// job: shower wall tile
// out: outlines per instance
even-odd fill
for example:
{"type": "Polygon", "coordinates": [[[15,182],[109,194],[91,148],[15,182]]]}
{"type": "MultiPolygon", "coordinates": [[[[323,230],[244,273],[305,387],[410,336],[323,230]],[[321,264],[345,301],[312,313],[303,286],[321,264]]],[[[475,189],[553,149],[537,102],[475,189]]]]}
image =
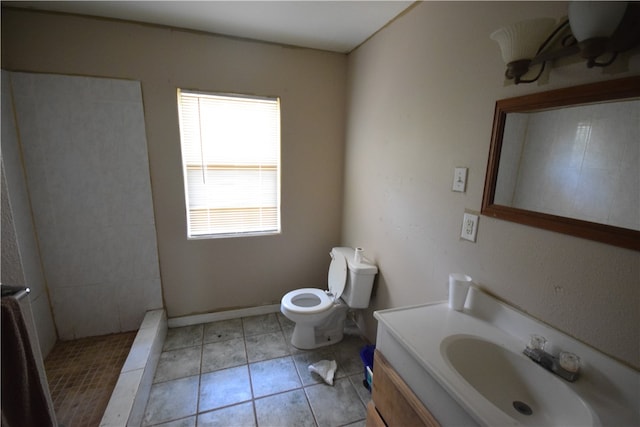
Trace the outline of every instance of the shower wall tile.
{"type": "Polygon", "coordinates": [[[52,299],[53,308],[60,339],[67,340],[114,333],[120,331],[117,313],[117,304],[114,287],[107,284],[102,284],[61,288],[53,288],[52,299]]]}
{"type": "Polygon", "coordinates": [[[21,73],[12,73],[18,124],[21,133],[27,177],[40,244],[43,267],[52,294],[54,314],[62,338],[67,339],[137,329],[147,310],[162,307],[155,224],[149,172],[143,107],[139,82],[108,79],[21,73]]]}
{"type": "MultiPolygon", "coordinates": [[[[17,255],[23,270],[23,281],[15,284],[28,285],[31,290],[30,298],[32,302],[32,309],[40,346],[44,357],[48,355],[57,339],[57,335],[53,321],[47,288],[33,222],[31,215],[32,206],[29,197],[24,169],[21,159],[20,146],[14,116],[14,102],[11,93],[11,73],[2,70],[2,107],[1,146],[2,160],[7,188],[3,193],[3,197],[8,197],[18,251],[17,255]]],[[[5,247],[3,243],[3,256],[5,247]]]]}
{"type": "Polygon", "coordinates": [[[54,346],[57,340],[57,335],[54,320],[52,316],[51,306],[47,292],[43,292],[32,300],[32,311],[41,350],[44,358],[50,353],[54,346]]]}
{"type": "Polygon", "coordinates": [[[156,290],[160,288],[160,278],[154,279],[142,279],[129,282],[123,281],[119,282],[115,285],[118,304],[118,316],[120,324],[120,330],[133,330],[139,328],[144,318],[146,311],[155,309],[163,306],[161,295],[156,290]],[[144,307],[144,312],[139,309],[144,307]]]}
{"type": "Polygon", "coordinates": [[[545,112],[530,115],[527,125],[527,133],[523,136],[524,142],[522,166],[518,173],[513,206],[553,214],[572,217],[595,222],[640,230],[640,175],[637,170],[640,154],[640,101],[632,101],[567,108],[553,113],[545,112]]]}
{"type": "Polygon", "coordinates": [[[516,113],[511,113],[505,123],[503,139],[512,143],[502,145],[500,156],[501,160],[496,186],[494,203],[508,206],[512,205],[515,186],[517,182],[518,169],[523,148],[528,120],[526,114],[516,113]]]}
{"type": "Polygon", "coordinates": [[[617,172],[606,168],[594,168],[592,169],[584,170],[581,175],[574,199],[574,207],[578,212],[582,212],[585,219],[590,220],[599,220],[603,222],[608,219],[609,208],[612,202],[614,189],[617,186],[618,176],[617,172]]]}

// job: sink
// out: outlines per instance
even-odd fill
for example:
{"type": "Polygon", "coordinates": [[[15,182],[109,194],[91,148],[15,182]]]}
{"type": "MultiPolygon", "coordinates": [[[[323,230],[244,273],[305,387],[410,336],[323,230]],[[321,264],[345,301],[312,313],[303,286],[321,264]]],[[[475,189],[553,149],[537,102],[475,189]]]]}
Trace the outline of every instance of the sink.
{"type": "Polygon", "coordinates": [[[466,334],[457,334],[444,338],[441,342],[440,351],[445,362],[452,369],[469,385],[478,393],[505,414],[514,420],[514,424],[537,426],[587,426],[600,425],[588,405],[561,379],[541,368],[526,357],[480,337],[466,334]]]}
{"type": "Polygon", "coordinates": [[[378,321],[376,346],[420,400],[442,426],[568,426],[640,426],[640,371],[633,369],[520,311],[476,287],[471,287],[463,311],[452,310],[446,301],[375,311],[374,316],[378,321]],[[551,352],[566,351],[579,355],[581,362],[581,374],[575,382],[569,382],[541,367],[522,353],[531,334],[547,337],[551,352]]]}

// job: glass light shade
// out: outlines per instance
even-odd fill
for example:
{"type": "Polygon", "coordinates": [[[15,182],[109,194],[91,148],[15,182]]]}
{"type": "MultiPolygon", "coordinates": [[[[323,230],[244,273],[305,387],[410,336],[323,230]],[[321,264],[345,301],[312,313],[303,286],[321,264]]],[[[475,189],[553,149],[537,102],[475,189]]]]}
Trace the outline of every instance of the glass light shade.
{"type": "Polygon", "coordinates": [[[593,38],[609,38],[614,33],[621,21],[626,11],[627,2],[609,1],[571,1],[568,10],[569,21],[572,33],[578,42],[593,38]]]}
{"type": "Polygon", "coordinates": [[[537,18],[518,22],[509,26],[498,29],[491,34],[490,38],[499,44],[504,62],[509,63],[518,60],[534,58],[540,46],[551,32],[555,24],[555,20],[551,18],[537,18]]]}

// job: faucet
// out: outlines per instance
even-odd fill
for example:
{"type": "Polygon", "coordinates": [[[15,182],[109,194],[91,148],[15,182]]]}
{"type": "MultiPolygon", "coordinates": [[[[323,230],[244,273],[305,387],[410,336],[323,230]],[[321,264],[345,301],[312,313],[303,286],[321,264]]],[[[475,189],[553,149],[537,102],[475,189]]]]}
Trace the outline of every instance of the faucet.
{"type": "Polygon", "coordinates": [[[578,380],[580,361],[579,357],[572,353],[568,352],[560,352],[558,357],[552,355],[544,350],[546,339],[538,335],[532,335],[530,340],[523,352],[527,356],[536,363],[551,372],[570,382],[578,380]]]}

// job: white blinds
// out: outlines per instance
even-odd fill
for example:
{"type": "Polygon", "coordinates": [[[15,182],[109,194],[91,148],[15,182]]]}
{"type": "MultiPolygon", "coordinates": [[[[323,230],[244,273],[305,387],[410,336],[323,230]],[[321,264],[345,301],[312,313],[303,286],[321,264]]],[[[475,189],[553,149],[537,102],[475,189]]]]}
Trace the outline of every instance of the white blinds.
{"type": "Polygon", "coordinates": [[[280,231],[280,115],[278,98],[262,98],[227,95],[220,95],[178,90],[178,100],[182,153],[186,197],[188,237],[232,235],[240,233],[274,233],[280,231]]]}

